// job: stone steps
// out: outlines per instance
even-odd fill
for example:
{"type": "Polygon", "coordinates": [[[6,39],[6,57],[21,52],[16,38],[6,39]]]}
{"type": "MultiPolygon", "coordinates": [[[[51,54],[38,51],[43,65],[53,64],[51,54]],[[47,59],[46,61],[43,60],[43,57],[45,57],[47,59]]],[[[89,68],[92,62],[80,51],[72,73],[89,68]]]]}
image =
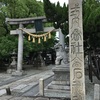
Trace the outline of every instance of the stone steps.
{"type": "Polygon", "coordinates": [[[70,98],[70,91],[58,90],[49,89],[45,89],[44,91],[44,95],[48,97],[55,97],[62,98],[60,97],[66,98],[70,98]]]}

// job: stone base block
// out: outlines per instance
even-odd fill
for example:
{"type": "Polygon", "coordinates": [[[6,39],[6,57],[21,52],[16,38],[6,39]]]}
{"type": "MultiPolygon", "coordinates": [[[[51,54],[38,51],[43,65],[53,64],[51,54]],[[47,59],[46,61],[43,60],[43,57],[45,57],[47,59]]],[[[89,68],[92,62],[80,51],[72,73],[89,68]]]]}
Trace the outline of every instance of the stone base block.
{"type": "Polygon", "coordinates": [[[48,89],[54,89],[59,90],[70,91],[70,87],[69,86],[65,86],[59,85],[60,86],[56,85],[48,85],[48,89]]]}
{"type": "Polygon", "coordinates": [[[10,74],[16,71],[16,69],[9,69],[11,68],[7,69],[7,74],[10,74]]]}
{"type": "Polygon", "coordinates": [[[53,68],[52,71],[55,72],[55,71],[60,72],[70,72],[69,69],[70,71],[69,66],[69,64],[65,64],[67,65],[62,66],[64,65],[58,65],[60,66],[55,65],[57,66],[53,68]]]}
{"type": "Polygon", "coordinates": [[[44,89],[44,95],[50,97],[57,97],[62,98],[60,97],[67,98],[69,99],[70,97],[70,81],[69,83],[70,79],[69,80],[70,77],[69,64],[65,64],[67,65],[59,65],[53,68],[52,70],[54,73],[54,78],[52,82],[45,88],[47,89],[44,89]]]}
{"type": "Polygon", "coordinates": [[[58,90],[54,89],[56,90],[52,89],[45,89],[44,92],[44,96],[51,97],[57,97],[62,98],[60,97],[65,98],[70,98],[70,91],[58,90]]]}
{"type": "Polygon", "coordinates": [[[16,72],[12,72],[12,76],[21,76],[26,75],[26,73],[22,71],[14,71],[16,72]]]}
{"type": "Polygon", "coordinates": [[[54,85],[63,85],[61,86],[65,85],[63,86],[68,85],[69,87],[70,83],[69,80],[65,81],[52,81],[51,84],[54,85]]]}
{"type": "Polygon", "coordinates": [[[70,98],[70,86],[65,84],[61,85],[63,84],[51,84],[54,82],[51,82],[44,90],[44,95],[50,97],[60,97],[58,98],[62,97],[66,98],[70,98]]]}

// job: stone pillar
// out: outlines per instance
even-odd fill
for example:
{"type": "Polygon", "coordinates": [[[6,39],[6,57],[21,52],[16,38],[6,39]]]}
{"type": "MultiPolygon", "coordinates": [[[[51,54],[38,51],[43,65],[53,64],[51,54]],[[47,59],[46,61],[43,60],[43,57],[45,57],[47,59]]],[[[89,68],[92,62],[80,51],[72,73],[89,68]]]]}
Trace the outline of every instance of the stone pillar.
{"type": "Polygon", "coordinates": [[[65,47],[64,35],[59,27],[59,40],[60,44],[64,47],[63,48],[65,47]]]}
{"type": "Polygon", "coordinates": [[[70,58],[69,56],[70,60],[70,78],[71,94],[71,100],[85,100],[85,86],[84,71],[84,58],[83,43],[83,32],[82,17],[82,0],[69,0],[69,47],[70,53],[69,51],[70,55],[69,54],[70,58]]]}
{"type": "MultiPolygon", "coordinates": [[[[22,30],[17,30],[18,34],[19,34],[18,43],[18,51],[17,64],[17,71],[13,73],[12,74],[12,75],[17,76],[23,75],[22,67],[23,63],[22,65],[23,61],[23,35],[22,30]]],[[[19,28],[23,28],[23,25],[21,24],[19,24],[19,28]]]]}
{"type": "MultiPolygon", "coordinates": [[[[20,71],[18,72],[22,71],[22,67],[23,57],[23,34],[21,30],[19,30],[19,34],[18,45],[18,58],[17,67],[17,71],[20,71]]],[[[19,28],[23,28],[22,24],[19,24],[19,28]]]]}
{"type": "Polygon", "coordinates": [[[40,96],[44,96],[44,81],[42,77],[40,80],[39,78],[39,94],[40,96]]]}

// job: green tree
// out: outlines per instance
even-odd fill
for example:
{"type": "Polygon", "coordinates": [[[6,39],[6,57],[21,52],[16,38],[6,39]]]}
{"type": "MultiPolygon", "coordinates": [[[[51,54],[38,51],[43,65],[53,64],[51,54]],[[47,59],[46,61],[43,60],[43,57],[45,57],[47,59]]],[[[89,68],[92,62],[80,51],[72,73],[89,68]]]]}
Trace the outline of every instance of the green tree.
{"type": "Polygon", "coordinates": [[[1,0],[3,5],[1,8],[1,10],[5,15],[5,17],[14,18],[18,18],[21,17],[19,18],[26,16],[28,16],[28,10],[29,10],[25,4],[23,4],[25,3],[19,0],[1,0]]]}
{"type": "MultiPolygon", "coordinates": [[[[16,36],[11,36],[9,32],[11,31],[9,30],[13,30],[18,28],[18,26],[12,25],[14,26],[10,26],[5,23],[5,18],[24,18],[38,16],[43,16],[45,14],[44,11],[43,7],[43,3],[39,1],[38,2],[35,0],[0,0],[0,61],[4,58],[10,57],[9,56],[9,55],[13,50],[14,49],[15,49],[17,53],[18,41],[18,37],[16,36]]],[[[25,36],[24,43],[24,55],[28,55],[29,52],[43,50],[47,48],[51,48],[49,47],[54,45],[55,38],[54,40],[55,34],[53,35],[51,40],[49,40],[45,43],[42,42],[41,44],[35,43],[34,44],[31,42],[27,41],[27,36],[25,36]],[[47,43],[51,44],[46,46],[45,44],[49,44],[47,43]]],[[[27,26],[23,25],[27,28],[28,26],[29,28],[34,26],[33,25],[29,25],[27,26]]],[[[52,24],[47,24],[50,25],[52,24]]]]}
{"type": "Polygon", "coordinates": [[[17,49],[16,44],[18,42],[16,37],[16,39],[12,36],[6,35],[8,36],[2,36],[0,39],[0,59],[3,59],[9,57],[9,54],[11,54],[13,49],[17,50],[15,49],[17,49]],[[12,42],[12,41],[16,41],[17,42],[12,42]]]}
{"type": "Polygon", "coordinates": [[[83,4],[83,26],[84,30],[83,28],[84,34],[84,39],[86,48],[87,47],[89,47],[95,50],[96,48],[100,47],[100,27],[99,29],[100,25],[100,2],[97,0],[86,0],[88,1],[84,1],[83,4]]]}
{"type": "MultiPolygon", "coordinates": [[[[96,48],[100,47],[100,0],[83,0],[83,27],[84,43],[85,49],[89,46],[91,46],[92,49],[96,49],[96,48]]],[[[68,23],[65,22],[68,22],[68,4],[67,7],[66,7],[65,3],[63,7],[60,6],[59,1],[56,6],[53,2],[52,4],[49,0],[43,0],[44,2],[44,9],[46,16],[48,20],[49,21],[54,23],[54,27],[56,28],[60,28],[62,29],[62,33],[67,35],[68,33],[68,23]]]]}
{"type": "Polygon", "coordinates": [[[63,33],[64,34],[68,34],[68,28],[64,28],[67,26],[68,26],[68,5],[66,8],[65,2],[63,6],[64,7],[60,6],[60,4],[58,1],[56,6],[53,2],[52,4],[49,0],[43,0],[44,4],[44,8],[45,14],[47,18],[47,19],[49,22],[53,22],[54,27],[57,29],[57,28],[61,28],[63,33]]]}
{"type": "Polygon", "coordinates": [[[23,1],[29,10],[28,13],[28,15],[27,17],[31,16],[29,17],[38,16],[43,16],[44,15],[43,4],[42,2],[38,1],[38,2],[35,0],[22,0],[22,3],[23,1]]]}

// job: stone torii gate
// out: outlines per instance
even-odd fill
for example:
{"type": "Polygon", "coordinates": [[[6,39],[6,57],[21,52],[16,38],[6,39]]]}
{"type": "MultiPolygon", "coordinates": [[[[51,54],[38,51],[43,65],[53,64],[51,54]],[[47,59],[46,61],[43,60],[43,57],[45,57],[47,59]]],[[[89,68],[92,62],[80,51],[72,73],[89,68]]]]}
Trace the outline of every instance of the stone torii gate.
{"type": "Polygon", "coordinates": [[[58,29],[52,30],[55,28],[53,27],[45,27],[44,29],[43,24],[44,23],[48,22],[47,21],[46,17],[45,16],[41,16],[41,17],[28,18],[14,19],[6,18],[6,23],[10,24],[11,25],[19,25],[19,28],[15,30],[11,30],[10,33],[12,35],[18,35],[19,39],[18,37],[18,50],[17,65],[17,70],[11,74],[16,76],[17,74],[19,76],[24,74],[22,69],[23,65],[22,67],[23,63],[22,65],[23,59],[23,34],[25,34],[25,31],[31,33],[37,33],[43,31],[41,32],[45,32],[44,33],[49,31],[50,33],[51,30],[56,31],[59,31],[60,37],[59,36],[60,40],[60,43],[63,44],[64,44],[63,39],[63,34],[62,34],[60,29],[58,29]],[[34,24],[35,26],[35,28],[29,29],[25,29],[24,26],[26,24],[34,24]],[[24,29],[24,32],[21,30],[18,29],[24,29]]]}
{"type": "Polygon", "coordinates": [[[20,28],[15,30],[11,30],[10,33],[12,35],[18,35],[19,39],[18,37],[18,55],[17,60],[18,58],[17,63],[17,70],[11,74],[14,75],[18,75],[19,76],[24,74],[22,69],[23,55],[23,31],[22,30],[18,30],[21,28],[24,28],[24,25],[27,24],[34,24],[35,26],[35,28],[29,29],[23,29],[26,31],[32,33],[41,32],[39,31],[46,32],[50,31],[54,29],[54,27],[47,27],[43,28],[43,23],[46,23],[47,21],[45,16],[41,16],[41,17],[28,18],[14,19],[6,18],[6,22],[10,24],[11,25],[19,25],[19,27],[20,28]],[[38,29],[37,27],[38,25],[38,29]]]}

